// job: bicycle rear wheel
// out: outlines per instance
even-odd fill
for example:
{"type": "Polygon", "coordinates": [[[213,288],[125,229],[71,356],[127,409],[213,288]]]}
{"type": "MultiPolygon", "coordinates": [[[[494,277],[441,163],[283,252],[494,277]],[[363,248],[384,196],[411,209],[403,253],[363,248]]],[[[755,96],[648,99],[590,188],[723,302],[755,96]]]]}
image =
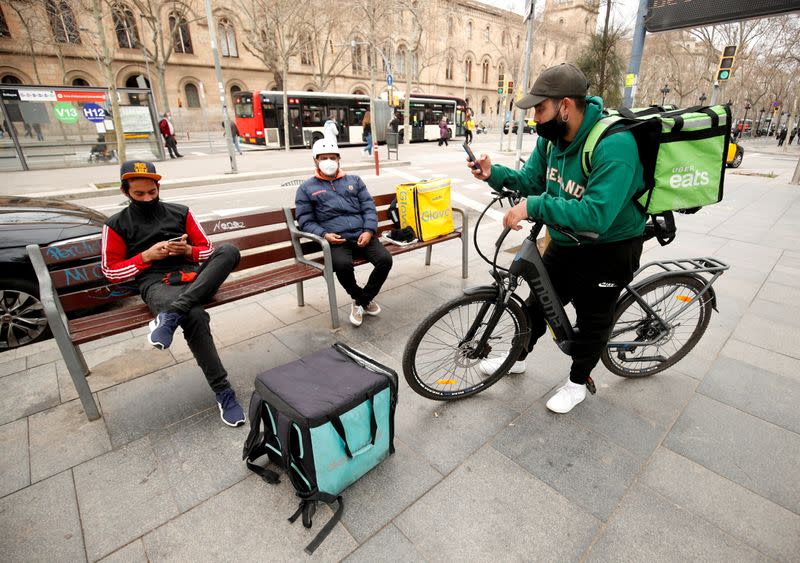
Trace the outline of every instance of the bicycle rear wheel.
{"type": "Polygon", "coordinates": [[[526,314],[516,301],[510,300],[482,350],[478,350],[479,342],[484,334],[488,322],[497,307],[497,295],[493,292],[488,291],[478,294],[461,296],[443,305],[431,313],[412,334],[405,348],[403,359],[404,376],[409,385],[416,393],[433,400],[448,400],[462,398],[473,395],[491,386],[505,374],[518,356],[523,346],[523,337],[528,331],[526,314]],[[482,372],[479,365],[482,360],[499,358],[505,355],[505,360],[491,376],[482,372]],[[475,331],[471,338],[466,338],[473,327],[475,331]]]}
{"type": "Polygon", "coordinates": [[[687,275],[677,275],[654,281],[638,289],[638,293],[657,314],[657,318],[647,311],[630,293],[621,301],[615,313],[614,324],[608,344],[601,357],[603,363],[609,371],[619,376],[632,378],[649,376],[669,368],[689,353],[700,339],[708,325],[712,310],[712,299],[710,291],[700,295],[706,284],[703,280],[687,275]],[[653,342],[637,346],[636,342],[653,342]],[[667,322],[665,328],[659,318],[667,322]]]}

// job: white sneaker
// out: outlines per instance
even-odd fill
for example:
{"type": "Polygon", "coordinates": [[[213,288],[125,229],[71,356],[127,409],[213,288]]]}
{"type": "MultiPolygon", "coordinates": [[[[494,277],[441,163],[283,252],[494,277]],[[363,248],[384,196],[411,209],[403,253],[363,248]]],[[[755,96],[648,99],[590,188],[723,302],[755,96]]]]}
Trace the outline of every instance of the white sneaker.
{"type": "Polygon", "coordinates": [[[574,383],[570,380],[567,380],[566,384],[559,388],[555,394],[547,401],[546,406],[551,411],[562,414],[570,412],[573,408],[585,399],[587,391],[586,385],[574,383]]]}
{"type": "Polygon", "coordinates": [[[364,309],[364,313],[371,316],[376,316],[380,314],[382,309],[375,301],[371,301],[364,309]]]}
{"type": "Polygon", "coordinates": [[[355,301],[351,304],[351,310],[349,318],[352,324],[357,327],[361,325],[363,321],[364,310],[363,306],[357,305],[355,301]]]}
{"type": "MultiPolygon", "coordinates": [[[[479,366],[482,372],[487,375],[493,375],[507,359],[508,353],[495,358],[485,359],[480,362],[479,366]]],[[[513,374],[517,374],[525,372],[527,367],[524,359],[513,363],[508,373],[513,374]]]]}

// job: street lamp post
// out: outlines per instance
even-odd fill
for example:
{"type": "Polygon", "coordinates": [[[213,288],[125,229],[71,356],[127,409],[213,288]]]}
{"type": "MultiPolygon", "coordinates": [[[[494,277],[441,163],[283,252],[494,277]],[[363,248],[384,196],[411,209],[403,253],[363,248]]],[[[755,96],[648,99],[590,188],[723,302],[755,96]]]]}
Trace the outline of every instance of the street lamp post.
{"type": "Polygon", "coordinates": [[[752,107],[748,100],[747,102],[746,100],[745,107],[745,112],[742,125],[742,134],[744,134],[747,129],[747,117],[749,110],[752,107]]]}
{"type": "Polygon", "coordinates": [[[700,105],[704,105],[707,98],[708,97],[704,94],[706,93],[702,93],[699,98],[700,105]]]}
{"type": "Polygon", "coordinates": [[[662,93],[662,97],[661,106],[663,107],[665,103],[665,99],[667,95],[668,94],[669,94],[671,90],[668,86],[669,85],[665,83],[664,87],[659,91],[662,93]]]}

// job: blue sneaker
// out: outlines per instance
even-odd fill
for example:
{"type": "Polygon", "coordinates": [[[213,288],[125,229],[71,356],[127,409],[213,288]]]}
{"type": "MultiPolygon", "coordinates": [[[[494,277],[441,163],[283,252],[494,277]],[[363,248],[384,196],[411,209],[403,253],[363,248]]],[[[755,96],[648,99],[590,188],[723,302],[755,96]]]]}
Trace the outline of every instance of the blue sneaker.
{"type": "Polygon", "coordinates": [[[231,387],[216,394],[216,399],[219,408],[222,421],[227,425],[233,427],[237,427],[243,425],[246,421],[245,414],[236,399],[235,392],[231,387]]]}
{"type": "Polygon", "coordinates": [[[155,319],[149,323],[150,332],[148,336],[148,342],[153,346],[162,350],[169,348],[172,342],[174,334],[183,318],[183,315],[173,312],[162,312],[157,315],[155,319]]]}

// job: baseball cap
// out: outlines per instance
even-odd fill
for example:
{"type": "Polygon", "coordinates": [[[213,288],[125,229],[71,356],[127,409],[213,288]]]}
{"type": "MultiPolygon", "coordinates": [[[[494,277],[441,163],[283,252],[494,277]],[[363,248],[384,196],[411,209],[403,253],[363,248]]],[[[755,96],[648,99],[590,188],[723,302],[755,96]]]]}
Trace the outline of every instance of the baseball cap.
{"type": "Polygon", "coordinates": [[[134,178],[148,178],[157,181],[161,180],[161,175],[157,174],[155,166],[152,162],[134,160],[125,161],[121,166],[120,173],[121,180],[126,180],[134,178]]]}
{"type": "Polygon", "coordinates": [[[565,63],[545,69],[536,79],[529,94],[517,101],[516,106],[522,109],[528,109],[533,107],[548,98],[574,97],[579,98],[585,97],[588,91],[589,83],[583,72],[573,65],[565,63]]]}

